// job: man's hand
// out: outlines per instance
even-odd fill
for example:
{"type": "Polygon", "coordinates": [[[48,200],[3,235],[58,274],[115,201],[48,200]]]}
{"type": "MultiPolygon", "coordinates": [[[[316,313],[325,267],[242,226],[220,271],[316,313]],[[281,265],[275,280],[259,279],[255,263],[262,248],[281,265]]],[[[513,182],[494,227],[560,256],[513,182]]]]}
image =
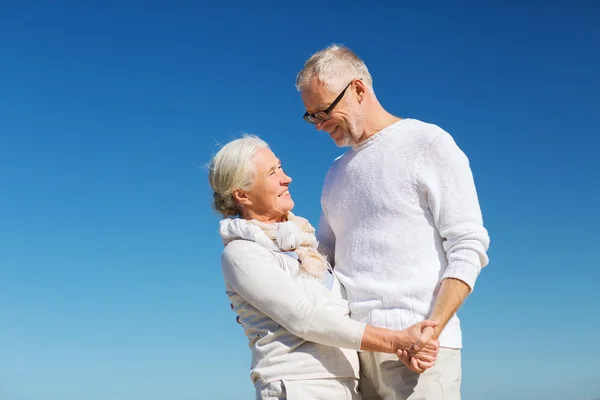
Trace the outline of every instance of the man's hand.
{"type": "MultiPolygon", "coordinates": [[[[427,346],[432,340],[436,340],[450,319],[456,312],[469,294],[471,290],[470,286],[463,281],[455,278],[447,278],[442,280],[440,289],[432,312],[429,318],[433,321],[439,322],[435,328],[428,327],[424,328],[419,338],[414,342],[412,347],[405,352],[398,351],[398,357],[406,364],[408,368],[415,372],[422,373],[433,365],[425,363],[425,358],[418,356],[427,346]]],[[[437,345],[439,348],[439,341],[437,345]]]]}
{"type": "Polygon", "coordinates": [[[439,349],[438,341],[433,341],[432,344],[427,346],[413,357],[407,350],[399,350],[397,353],[398,358],[412,371],[420,374],[424,372],[435,365],[439,349]]]}

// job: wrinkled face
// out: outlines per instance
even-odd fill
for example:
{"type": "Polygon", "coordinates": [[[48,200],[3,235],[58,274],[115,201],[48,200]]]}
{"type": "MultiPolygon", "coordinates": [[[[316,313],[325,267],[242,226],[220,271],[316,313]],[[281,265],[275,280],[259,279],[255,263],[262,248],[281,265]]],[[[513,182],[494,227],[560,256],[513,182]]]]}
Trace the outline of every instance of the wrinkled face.
{"type": "Polygon", "coordinates": [[[285,174],[282,168],[281,163],[270,149],[266,148],[260,148],[256,153],[253,159],[255,171],[254,177],[251,189],[243,193],[243,197],[238,199],[246,211],[252,218],[264,221],[278,221],[290,211],[294,208],[294,203],[288,189],[292,179],[285,174]]]}
{"type": "MultiPolygon", "coordinates": [[[[329,115],[329,120],[323,121],[316,120],[315,129],[326,131],[334,141],[336,145],[342,147],[351,146],[357,143],[363,135],[363,127],[364,115],[360,105],[357,100],[353,82],[348,88],[342,98],[329,115]]],[[[309,114],[313,114],[319,111],[326,110],[339,94],[330,92],[323,82],[314,77],[308,85],[302,88],[300,92],[304,106],[309,114]]]]}

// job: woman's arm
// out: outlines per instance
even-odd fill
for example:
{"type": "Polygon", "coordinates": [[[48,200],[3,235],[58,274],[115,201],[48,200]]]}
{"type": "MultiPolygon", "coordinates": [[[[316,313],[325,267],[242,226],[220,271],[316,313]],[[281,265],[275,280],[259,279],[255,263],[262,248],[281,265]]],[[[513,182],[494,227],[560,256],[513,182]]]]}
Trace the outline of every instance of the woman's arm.
{"type": "Polygon", "coordinates": [[[344,316],[330,313],[327,309],[318,309],[308,302],[304,293],[293,280],[291,276],[282,270],[273,254],[268,250],[249,241],[234,241],[225,248],[221,258],[223,271],[226,282],[243,298],[249,303],[293,334],[305,340],[330,346],[358,350],[394,353],[400,349],[408,349],[419,338],[421,330],[426,326],[434,326],[431,322],[425,321],[403,331],[397,331],[372,327],[344,316]]]}

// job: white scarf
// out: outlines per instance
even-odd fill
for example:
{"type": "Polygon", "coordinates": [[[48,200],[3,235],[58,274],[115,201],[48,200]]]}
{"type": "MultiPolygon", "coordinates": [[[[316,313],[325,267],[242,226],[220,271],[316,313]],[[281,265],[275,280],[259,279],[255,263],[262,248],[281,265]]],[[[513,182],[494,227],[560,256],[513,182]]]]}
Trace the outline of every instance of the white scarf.
{"type": "Polygon", "coordinates": [[[278,252],[286,252],[293,251],[297,254],[302,268],[310,274],[322,280],[324,271],[330,268],[325,257],[317,251],[318,244],[315,234],[315,230],[307,220],[288,212],[287,221],[278,223],[269,224],[254,220],[247,220],[238,218],[232,219],[228,218],[220,221],[220,235],[225,245],[234,240],[241,239],[252,241],[270,250],[278,252]]]}

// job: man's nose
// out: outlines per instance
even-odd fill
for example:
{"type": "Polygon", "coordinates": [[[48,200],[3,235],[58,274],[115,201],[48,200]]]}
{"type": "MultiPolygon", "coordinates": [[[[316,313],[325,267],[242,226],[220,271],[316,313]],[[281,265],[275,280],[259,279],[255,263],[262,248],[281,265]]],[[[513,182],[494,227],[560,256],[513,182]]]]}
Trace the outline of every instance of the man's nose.
{"type": "Polygon", "coordinates": [[[325,122],[316,122],[315,124],[315,128],[318,130],[322,130],[324,123],[325,122]]]}

